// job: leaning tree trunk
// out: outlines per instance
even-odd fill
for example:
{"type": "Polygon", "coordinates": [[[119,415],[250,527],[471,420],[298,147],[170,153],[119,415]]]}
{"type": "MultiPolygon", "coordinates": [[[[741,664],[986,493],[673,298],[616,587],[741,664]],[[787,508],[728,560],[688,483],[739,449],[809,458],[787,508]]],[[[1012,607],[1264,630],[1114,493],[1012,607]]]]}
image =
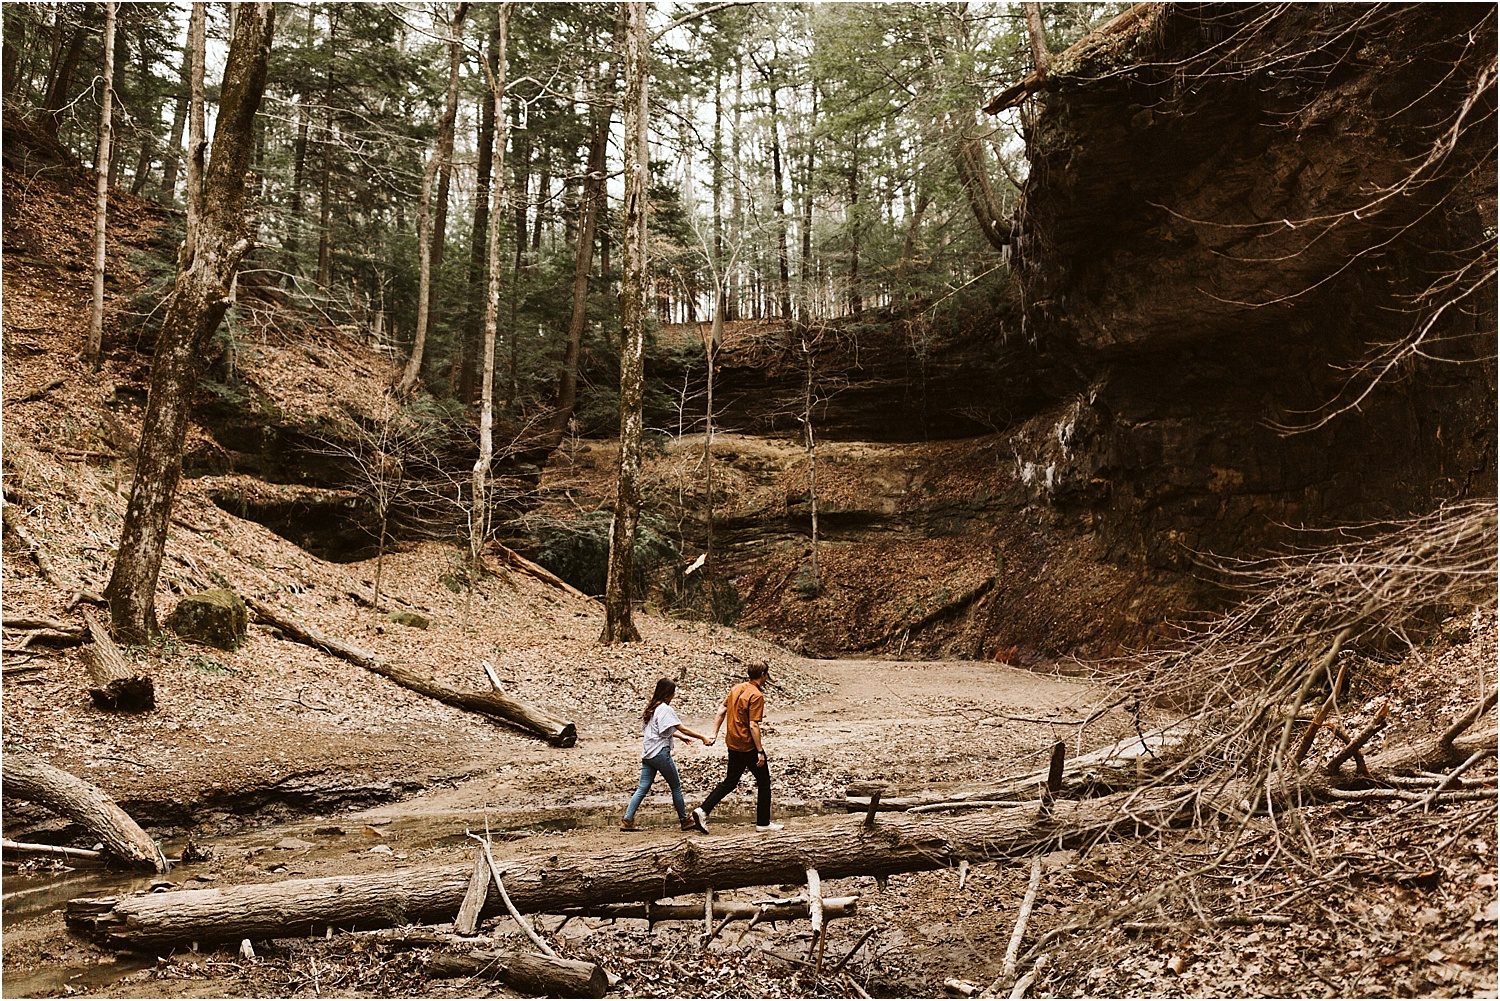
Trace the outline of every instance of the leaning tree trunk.
{"type": "Polygon", "coordinates": [[[99,788],[45,762],[31,754],[10,750],[4,754],[0,777],[3,781],[5,795],[42,805],[82,826],[90,835],[99,839],[109,852],[134,867],[166,872],[169,867],[160,850],[147,834],[99,788]]]}
{"type": "Polygon", "coordinates": [[[133,712],[154,709],[154,684],[150,675],[128,661],[103,627],[88,610],[84,610],[83,615],[94,643],[85,657],[94,685],[90,690],[90,696],[99,708],[109,710],[115,709],[133,712]]]}
{"type": "Polygon", "coordinates": [[[82,358],[95,371],[99,370],[102,338],[109,180],[112,150],[112,117],[115,39],[118,3],[110,0],[105,4],[104,59],[102,78],[102,95],[96,167],[95,246],[92,305],[88,338],[82,358]]]}
{"type": "Polygon", "coordinates": [[[605,623],[600,641],[611,644],[641,640],[632,620],[633,551],[640,510],[639,484],[643,422],[644,346],[648,291],[647,220],[648,128],[649,123],[647,3],[629,3],[629,24],[625,41],[626,88],[624,105],[625,189],[624,266],[621,300],[622,322],[620,412],[621,429],[616,503],[611,530],[605,601],[605,623]]]}
{"type": "MultiPolygon", "coordinates": [[[[1128,792],[1094,800],[1058,803],[1041,816],[1035,808],[952,820],[889,814],[868,825],[862,816],[814,821],[794,831],[724,837],[684,837],[674,843],[568,855],[553,852],[496,860],[512,904],[522,913],[555,913],[613,903],[649,901],[691,893],[805,881],[807,869],[816,869],[823,880],[939,869],[970,861],[1020,858],[1090,843],[1103,836],[1156,829],[1192,816],[1196,798],[1182,787],[1128,792]]],[[[309,934],[327,928],[367,928],[453,920],[465,898],[475,863],[467,862],[388,873],[289,880],[277,883],[70,901],[66,916],[69,925],[92,932],[114,947],[141,949],[192,941],[234,941],[309,934]]],[[[505,905],[491,894],[481,914],[502,914],[505,905]]]]}
{"type": "Polygon", "coordinates": [[[484,335],[481,362],[480,441],[479,454],[472,470],[472,501],[470,543],[470,561],[471,581],[477,578],[489,516],[488,481],[493,454],[493,410],[494,358],[498,327],[498,315],[502,268],[500,249],[505,187],[504,164],[507,125],[504,116],[504,101],[507,64],[506,53],[510,4],[502,4],[496,9],[497,31],[495,46],[495,68],[490,82],[493,114],[499,133],[495,144],[493,189],[489,194],[495,201],[488,214],[488,278],[484,317],[484,335]]]}
{"type": "Polygon", "coordinates": [[[433,152],[424,170],[418,212],[418,229],[419,277],[415,335],[411,355],[397,387],[398,394],[407,395],[411,393],[421,372],[430,311],[433,260],[436,244],[444,239],[442,228],[431,225],[434,182],[439,170],[452,155],[459,86],[463,20],[469,7],[469,3],[458,3],[451,28],[449,44],[450,72],[443,116],[440,122],[433,152]]]}
{"type": "Polygon", "coordinates": [[[176,490],[181,473],[183,445],[188,428],[190,398],[208,342],[228,309],[230,289],[237,267],[251,245],[244,183],[254,144],[254,121],[264,90],[274,22],[274,4],[264,1],[240,5],[222,84],[217,128],[203,186],[201,217],[195,220],[180,257],[176,283],[157,342],[134,479],[108,592],[114,631],[124,642],[142,642],[158,632],[155,593],[176,490]]]}

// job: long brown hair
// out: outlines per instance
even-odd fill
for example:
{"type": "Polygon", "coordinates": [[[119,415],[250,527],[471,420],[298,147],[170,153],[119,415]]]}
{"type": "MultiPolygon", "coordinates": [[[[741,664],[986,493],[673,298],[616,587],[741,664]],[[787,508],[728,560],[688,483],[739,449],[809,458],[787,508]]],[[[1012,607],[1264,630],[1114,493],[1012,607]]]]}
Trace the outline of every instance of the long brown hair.
{"type": "Polygon", "coordinates": [[[642,716],[643,722],[649,722],[657,707],[671,699],[674,695],[676,690],[675,682],[667,678],[662,678],[657,681],[652,697],[642,716]]]}

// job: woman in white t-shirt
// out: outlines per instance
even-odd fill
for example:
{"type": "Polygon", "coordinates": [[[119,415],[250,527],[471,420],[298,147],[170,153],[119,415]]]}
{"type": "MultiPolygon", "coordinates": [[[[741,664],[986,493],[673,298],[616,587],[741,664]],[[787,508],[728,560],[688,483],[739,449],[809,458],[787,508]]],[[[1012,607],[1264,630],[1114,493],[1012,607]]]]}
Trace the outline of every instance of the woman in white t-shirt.
{"type": "Polygon", "coordinates": [[[685,741],[695,739],[710,747],[714,739],[688,729],[669,705],[676,692],[676,683],[664,677],[657,682],[651,699],[642,715],[643,735],[641,773],[639,787],[629,803],[621,827],[622,831],[636,831],[635,815],[658,773],[664,776],[670,788],[674,805],[683,830],[694,830],[695,826],[686,809],[679,776],[671,753],[674,736],[685,741]]]}

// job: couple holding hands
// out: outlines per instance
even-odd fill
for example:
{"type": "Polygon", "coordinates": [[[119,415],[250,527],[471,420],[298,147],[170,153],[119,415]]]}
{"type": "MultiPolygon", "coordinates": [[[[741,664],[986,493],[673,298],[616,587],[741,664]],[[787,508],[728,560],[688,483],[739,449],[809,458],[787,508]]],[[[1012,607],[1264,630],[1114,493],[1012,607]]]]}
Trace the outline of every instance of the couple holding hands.
{"type": "Polygon", "coordinates": [[[665,777],[683,830],[708,832],[707,817],[714,807],[737,787],[746,769],[753,773],[757,786],[757,830],[761,832],[780,830],[783,825],[770,823],[770,775],[760,733],[764,702],[762,690],[769,678],[768,666],[756,663],[747,669],[748,680],[730,690],[717,714],[712,735],[706,736],[687,729],[670,705],[677,686],[669,679],[660,679],[642,717],[644,730],[640,784],[629,803],[620,829],[624,831],[636,831],[635,815],[658,773],[665,777]],[[721,727],[725,725],[725,742],[729,752],[725,778],[690,815],[687,810],[672,753],[672,739],[699,740],[706,746],[714,745],[721,727]]]}

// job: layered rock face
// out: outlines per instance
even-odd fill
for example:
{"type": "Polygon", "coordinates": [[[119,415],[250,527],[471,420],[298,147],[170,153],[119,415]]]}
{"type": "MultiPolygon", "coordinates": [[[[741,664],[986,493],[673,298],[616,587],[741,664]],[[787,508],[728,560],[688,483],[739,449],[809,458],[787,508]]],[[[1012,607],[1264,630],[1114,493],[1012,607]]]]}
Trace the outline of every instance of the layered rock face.
{"type": "Polygon", "coordinates": [[[1030,434],[1019,448],[1038,498],[1063,508],[1089,507],[1112,555],[1171,566],[1195,550],[1239,554],[1288,541],[1283,525],[1348,523],[1402,515],[1494,486],[1494,10],[1464,5],[1140,5],[1128,30],[1077,45],[1061,61],[1027,139],[1031,161],[1020,260],[1028,330],[1043,344],[1076,353],[1088,375],[1088,389],[1049,434],[1030,434]]]}
{"type": "MultiPolygon", "coordinates": [[[[782,445],[726,446],[716,462],[718,482],[751,481],[761,486],[719,499],[716,517],[722,563],[747,601],[743,620],[813,652],[1036,659],[1113,653],[1150,639],[1158,624],[1219,601],[1199,567],[1207,554],[1237,557],[1310,541],[1298,528],[1366,523],[1427,510],[1448,499],[1493,493],[1495,480],[1494,8],[1475,5],[1140,5],[1114,30],[1063,52],[1028,121],[1030,161],[1013,291],[936,332],[898,321],[824,339],[810,356],[790,346],[728,352],[717,391],[725,427],[786,436],[782,445]],[[814,411],[821,487],[813,488],[799,425],[808,363],[829,390],[814,411]],[[819,493],[821,595],[809,593],[811,495],[819,493]]],[[[653,501],[700,541],[705,498],[680,487],[658,490],[653,501]]],[[[668,467],[702,446],[690,440],[660,460],[668,467]]]]}

